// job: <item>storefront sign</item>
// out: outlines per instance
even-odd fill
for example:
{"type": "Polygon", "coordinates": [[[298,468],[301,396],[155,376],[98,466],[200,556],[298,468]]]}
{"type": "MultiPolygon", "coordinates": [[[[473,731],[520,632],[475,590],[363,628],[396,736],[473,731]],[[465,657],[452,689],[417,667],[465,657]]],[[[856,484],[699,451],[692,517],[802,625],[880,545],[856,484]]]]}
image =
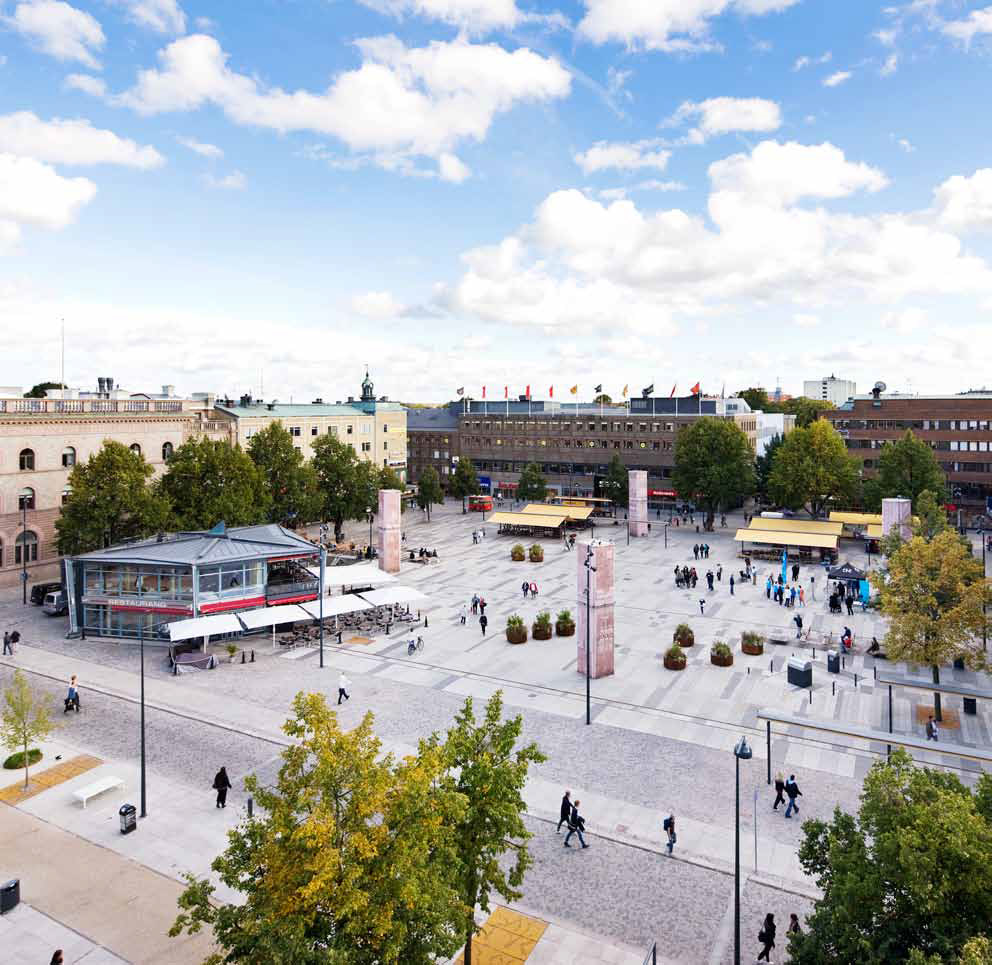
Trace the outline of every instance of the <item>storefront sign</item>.
{"type": "Polygon", "coordinates": [[[82,600],[84,605],[93,606],[109,606],[111,610],[120,611],[152,612],[178,614],[192,614],[192,605],[175,601],[132,598],[108,598],[84,596],[82,600]]]}

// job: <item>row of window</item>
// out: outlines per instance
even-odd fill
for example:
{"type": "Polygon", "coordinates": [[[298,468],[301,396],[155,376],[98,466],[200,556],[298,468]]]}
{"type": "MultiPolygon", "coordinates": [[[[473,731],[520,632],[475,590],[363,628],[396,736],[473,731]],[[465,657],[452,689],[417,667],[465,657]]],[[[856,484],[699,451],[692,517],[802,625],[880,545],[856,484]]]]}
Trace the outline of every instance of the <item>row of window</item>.
{"type": "Polygon", "coordinates": [[[0,567],[7,565],[21,565],[38,561],[39,552],[39,539],[35,532],[29,530],[18,534],[15,540],[13,551],[13,559],[8,559],[5,553],[5,548],[2,541],[0,541],[0,567]]]}
{"type": "Polygon", "coordinates": [[[903,430],[907,429],[921,431],[990,431],[990,420],[966,420],[962,419],[938,420],[866,420],[852,419],[848,420],[836,419],[832,424],[838,429],[875,430],[903,430]]]}
{"type": "MultiPolygon", "coordinates": [[[[33,449],[27,448],[20,451],[19,456],[19,471],[36,471],[36,455],[33,449]]],[[[68,446],[61,451],[61,464],[63,468],[71,468],[76,464],[77,458],[76,448],[68,446]]],[[[167,442],[162,445],[161,453],[163,461],[168,461],[174,453],[173,443],[167,442]]],[[[140,455],[142,451],[139,443],[134,443],[129,447],[132,452],[140,455]]]]}
{"type": "Polygon", "coordinates": [[[593,420],[583,421],[531,420],[484,420],[462,422],[462,428],[486,431],[500,431],[504,429],[510,433],[519,433],[531,431],[592,432],[652,432],[674,432],[677,425],[673,422],[661,422],[597,421],[593,420]]]}
{"type": "Polygon", "coordinates": [[[652,441],[591,439],[585,440],[529,438],[521,439],[467,437],[462,440],[465,447],[474,446],[488,449],[505,446],[519,448],[526,448],[595,449],[671,451],[675,445],[672,440],[656,440],[652,441]]]}
{"type": "MultiPolygon", "coordinates": [[[[992,451],[992,443],[984,440],[923,440],[929,442],[930,447],[935,451],[986,452],[992,451]]],[[[882,449],[885,445],[894,441],[885,439],[849,439],[847,443],[848,447],[854,449],[882,449]]]]}
{"type": "MultiPolygon", "coordinates": [[[[608,470],[608,465],[565,462],[546,462],[538,464],[543,474],[564,476],[573,475],[605,475],[608,470]]],[[[488,472],[520,472],[530,463],[521,461],[479,460],[473,459],[472,463],[477,471],[488,472]]],[[[671,477],[672,467],[644,467],[651,477],[671,477]]]]}

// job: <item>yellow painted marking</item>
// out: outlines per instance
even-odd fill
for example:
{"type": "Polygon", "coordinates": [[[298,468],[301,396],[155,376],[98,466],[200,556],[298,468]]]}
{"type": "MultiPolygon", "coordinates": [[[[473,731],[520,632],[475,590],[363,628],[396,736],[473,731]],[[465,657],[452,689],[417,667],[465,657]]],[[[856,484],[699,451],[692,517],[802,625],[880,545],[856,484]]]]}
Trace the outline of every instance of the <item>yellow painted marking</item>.
{"type": "MultiPolygon", "coordinates": [[[[505,907],[497,907],[474,938],[472,947],[474,965],[521,965],[526,962],[548,927],[547,922],[524,915],[505,907]]],[[[464,956],[462,952],[456,961],[456,965],[464,965],[464,956]]]]}
{"type": "Polygon", "coordinates": [[[30,773],[30,786],[25,791],[22,781],[0,789],[0,802],[15,806],[28,799],[53,787],[70,780],[105,763],[101,759],[88,755],[80,755],[58,763],[44,771],[30,773]]]}

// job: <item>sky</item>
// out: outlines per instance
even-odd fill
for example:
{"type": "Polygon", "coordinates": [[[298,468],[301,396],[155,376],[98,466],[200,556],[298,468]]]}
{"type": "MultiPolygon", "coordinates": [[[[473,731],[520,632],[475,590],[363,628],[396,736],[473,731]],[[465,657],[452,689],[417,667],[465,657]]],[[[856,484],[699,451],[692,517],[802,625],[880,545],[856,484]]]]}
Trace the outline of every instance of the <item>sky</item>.
{"type": "Polygon", "coordinates": [[[758,385],[799,394],[803,380],[834,374],[867,391],[879,379],[892,390],[951,393],[992,383],[992,6],[961,0],[257,0],[0,0],[0,386],[58,380],[63,322],[66,383],[88,388],[105,375],[136,392],[162,386],[298,402],[356,395],[367,363],[380,395],[417,402],[510,394],[588,401],[597,383],[617,398],[623,389],[718,393],[758,385]]]}

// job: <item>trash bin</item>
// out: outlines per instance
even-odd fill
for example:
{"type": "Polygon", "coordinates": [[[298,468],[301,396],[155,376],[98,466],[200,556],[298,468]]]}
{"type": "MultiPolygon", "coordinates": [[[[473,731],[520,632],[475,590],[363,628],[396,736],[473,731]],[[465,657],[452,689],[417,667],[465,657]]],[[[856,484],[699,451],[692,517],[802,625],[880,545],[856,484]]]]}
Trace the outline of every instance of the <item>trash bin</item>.
{"type": "Polygon", "coordinates": [[[19,889],[19,879],[14,878],[0,886],[0,914],[6,913],[16,907],[19,903],[20,898],[19,889]]]}
{"type": "Polygon", "coordinates": [[[799,687],[812,687],[812,661],[799,657],[789,657],[787,663],[787,677],[789,684],[799,687]]]}
{"type": "Polygon", "coordinates": [[[834,650],[827,651],[827,670],[829,673],[840,674],[840,658],[838,652],[834,650]]]}
{"type": "Polygon", "coordinates": [[[977,699],[965,697],[963,700],[963,710],[966,715],[977,715],[977,699]]]}
{"type": "Polygon", "coordinates": [[[134,805],[125,803],[119,808],[120,826],[120,830],[122,834],[127,834],[133,832],[137,827],[136,810],[134,805]]]}

